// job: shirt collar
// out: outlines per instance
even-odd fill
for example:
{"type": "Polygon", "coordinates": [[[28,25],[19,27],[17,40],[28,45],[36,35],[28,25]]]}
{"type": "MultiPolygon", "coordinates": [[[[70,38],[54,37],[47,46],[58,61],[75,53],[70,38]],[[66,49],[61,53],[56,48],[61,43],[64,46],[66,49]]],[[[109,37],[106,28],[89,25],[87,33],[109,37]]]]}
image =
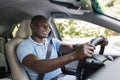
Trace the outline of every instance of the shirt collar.
{"type": "MultiPolygon", "coordinates": [[[[29,39],[33,44],[38,45],[43,45],[43,43],[39,43],[35,41],[30,37],[29,38],[29,39]]],[[[45,38],[44,40],[45,44],[48,43],[47,39],[45,38]]]]}

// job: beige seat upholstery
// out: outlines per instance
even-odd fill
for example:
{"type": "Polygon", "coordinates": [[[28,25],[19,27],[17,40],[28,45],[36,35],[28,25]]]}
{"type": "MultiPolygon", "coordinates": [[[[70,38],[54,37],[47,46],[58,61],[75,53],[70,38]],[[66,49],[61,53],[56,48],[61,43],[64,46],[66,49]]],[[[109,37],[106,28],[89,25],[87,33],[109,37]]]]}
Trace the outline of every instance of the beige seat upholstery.
{"type": "Polygon", "coordinates": [[[11,39],[10,41],[6,43],[5,48],[6,54],[10,68],[11,73],[12,75],[12,79],[15,80],[29,80],[29,78],[27,74],[22,66],[19,62],[16,55],[16,49],[20,42],[23,41],[23,40],[28,38],[31,34],[31,30],[29,24],[30,26],[29,22],[30,24],[30,20],[26,20],[22,21],[18,30],[15,38],[11,39]]]}

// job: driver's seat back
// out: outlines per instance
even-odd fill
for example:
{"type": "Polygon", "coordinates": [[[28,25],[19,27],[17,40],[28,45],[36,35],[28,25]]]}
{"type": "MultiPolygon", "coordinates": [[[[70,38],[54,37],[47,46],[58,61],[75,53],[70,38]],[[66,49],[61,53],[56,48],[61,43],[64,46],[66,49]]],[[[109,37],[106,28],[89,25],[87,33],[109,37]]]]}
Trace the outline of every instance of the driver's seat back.
{"type": "Polygon", "coordinates": [[[10,69],[12,78],[14,80],[29,80],[29,78],[23,67],[18,60],[16,54],[16,49],[19,44],[20,43],[24,40],[28,38],[30,36],[31,36],[30,21],[31,20],[25,20],[21,22],[20,25],[20,26],[16,34],[16,37],[7,42],[5,46],[6,55],[10,69]]]}

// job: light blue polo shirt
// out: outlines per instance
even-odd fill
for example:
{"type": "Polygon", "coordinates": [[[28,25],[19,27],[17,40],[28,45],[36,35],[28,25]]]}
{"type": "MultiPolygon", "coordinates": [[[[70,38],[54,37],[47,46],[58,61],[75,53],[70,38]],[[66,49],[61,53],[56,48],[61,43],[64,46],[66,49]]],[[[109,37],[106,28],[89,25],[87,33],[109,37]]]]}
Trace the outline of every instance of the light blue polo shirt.
{"type": "MultiPolygon", "coordinates": [[[[44,39],[45,41],[44,45],[43,43],[38,43],[34,41],[33,41],[31,37],[28,38],[30,39],[27,39],[21,42],[17,49],[17,56],[20,62],[22,63],[23,60],[27,55],[32,54],[36,55],[37,56],[41,59],[45,59],[46,57],[47,50],[47,46],[49,42],[47,39],[44,39]]],[[[61,43],[62,42],[54,38],[52,40],[53,45],[52,46],[52,53],[50,58],[52,59],[53,58],[57,58],[58,57],[58,53],[57,53],[59,50],[61,43]]],[[[49,80],[56,76],[57,75],[61,73],[62,73],[61,68],[59,68],[55,70],[47,73],[44,75],[44,79],[42,80],[49,80]]],[[[32,80],[36,80],[37,79],[39,74],[38,74],[35,72],[31,70],[24,66],[26,71],[27,71],[31,79],[32,80]]]]}

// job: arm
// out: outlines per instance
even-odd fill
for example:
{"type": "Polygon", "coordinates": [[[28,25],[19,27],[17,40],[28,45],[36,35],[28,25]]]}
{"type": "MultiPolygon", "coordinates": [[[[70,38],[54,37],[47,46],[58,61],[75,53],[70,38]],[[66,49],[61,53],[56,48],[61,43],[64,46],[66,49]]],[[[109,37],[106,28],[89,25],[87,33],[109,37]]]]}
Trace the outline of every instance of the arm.
{"type": "MultiPolygon", "coordinates": [[[[83,44],[73,44],[73,45],[70,45],[70,44],[65,44],[63,43],[61,44],[61,46],[60,46],[60,52],[62,52],[64,54],[71,52],[75,50],[83,44]]],[[[108,45],[108,41],[107,38],[104,37],[104,36],[100,36],[100,37],[103,37],[106,40],[103,42],[103,45],[105,45],[105,46],[108,45]]],[[[92,40],[94,40],[93,38],[90,42],[91,42],[92,40]]],[[[96,39],[97,37],[95,38],[96,39]]],[[[99,37],[99,36],[98,36],[99,37]]]]}
{"type": "Polygon", "coordinates": [[[83,44],[76,44],[70,45],[72,44],[64,44],[62,43],[60,47],[60,53],[61,51],[64,55],[65,54],[69,53],[75,50],[80,46],[83,44]]]}
{"type": "Polygon", "coordinates": [[[44,73],[52,71],[60,67],[61,67],[66,64],[74,60],[73,56],[71,55],[73,54],[66,55],[58,58],[52,59],[41,59],[36,56],[32,54],[29,55],[24,58],[22,64],[23,62],[23,66],[24,65],[30,69],[36,72],[42,74],[40,73],[44,73]]]}
{"type": "Polygon", "coordinates": [[[82,45],[72,52],[69,53],[71,54],[67,54],[58,58],[52,59],[40,59],[36,56],[32,54],[29,55],[24,58],[22,63],[27,67],[34,71],[38,73],[45,73],[56,69],[65,65],[66,64],[67,64],[72,61],[82,59],[86,57],[87,57],[91,56],[92,52],[93,54],[94,48],[92,45],[85,43],[87,44],[84,44],[82,45]]]}

